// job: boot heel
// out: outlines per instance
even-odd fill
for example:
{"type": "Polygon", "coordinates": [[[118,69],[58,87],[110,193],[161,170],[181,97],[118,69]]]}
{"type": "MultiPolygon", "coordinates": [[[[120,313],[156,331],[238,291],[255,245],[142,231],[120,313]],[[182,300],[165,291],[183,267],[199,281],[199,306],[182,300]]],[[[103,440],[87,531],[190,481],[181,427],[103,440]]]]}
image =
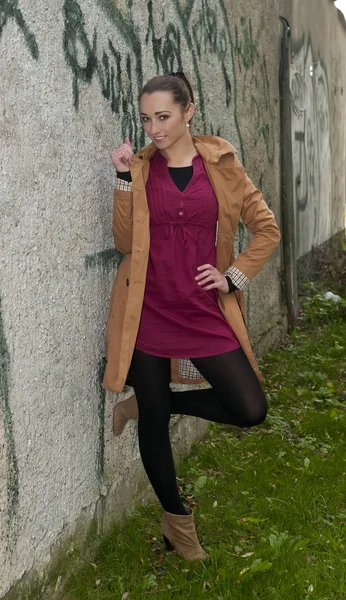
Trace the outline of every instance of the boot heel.
{"type": "Polygon", "coordinates": [[[163,536],[163,539],[165,547],[167,551],[172,551],[174,550],[174,546],[171,543],[164,534],[163,536]]]}

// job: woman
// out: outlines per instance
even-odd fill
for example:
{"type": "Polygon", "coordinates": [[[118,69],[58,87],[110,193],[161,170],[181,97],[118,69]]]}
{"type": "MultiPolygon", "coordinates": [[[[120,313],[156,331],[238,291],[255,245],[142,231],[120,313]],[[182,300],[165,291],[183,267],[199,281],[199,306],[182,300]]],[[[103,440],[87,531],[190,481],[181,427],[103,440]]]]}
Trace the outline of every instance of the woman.
{"type": "Polygon", "coordinates": [[[260,382],[262,378],[251,350],[246,331],[243,290],[263,266],[280,241],[280,234],[273,214],[246,174],[229,142],[214,136],[191,136],[189,126],[195,110],[191,85],[182,72],[153,78],[144,86],[139,99],[141,121],[151,143],[134,156],[129,138],[111,154],[117,172],[113,224],[115,245],[126,255],[118,270],[111,297],[107,329],[107,365],[103,384],[106,389],[121,392],[129,372],[136,396],[117,404],[114,413],[114,434],[119,435],[130,418],[138,418],[139,449],[145,470],[164,510],[161,527],[167,549],[174,549],[187,560],[207,557],[198,541],[192,510],[182,504],[178,491],[169,435],[170,414],[192,415],[212,421],[246,427],[258,425],[265,419],[267,406],[260,382]],[[253,235],[248,248],[234,260],[233,244],[240,216],[253,235]],[[212,388],[172,393],[169,381],[195,382],[207,380],[212,388]]]}

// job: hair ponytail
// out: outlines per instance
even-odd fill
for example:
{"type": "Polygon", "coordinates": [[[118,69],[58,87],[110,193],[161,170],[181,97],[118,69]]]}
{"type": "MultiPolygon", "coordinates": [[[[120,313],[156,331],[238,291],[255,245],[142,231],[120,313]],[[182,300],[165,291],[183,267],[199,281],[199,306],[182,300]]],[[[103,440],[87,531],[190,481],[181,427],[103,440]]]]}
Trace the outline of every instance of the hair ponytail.
{"type": "Polygon", "coordinates": [[[185,84],[189,92],[190,100],[191,103],[194,103],[194,95],[190,81],[187,78],[184,72],[180,71],[182,72],[173,72],[169,74],[172,76],[177,77],[181,79],[185,84]]]}

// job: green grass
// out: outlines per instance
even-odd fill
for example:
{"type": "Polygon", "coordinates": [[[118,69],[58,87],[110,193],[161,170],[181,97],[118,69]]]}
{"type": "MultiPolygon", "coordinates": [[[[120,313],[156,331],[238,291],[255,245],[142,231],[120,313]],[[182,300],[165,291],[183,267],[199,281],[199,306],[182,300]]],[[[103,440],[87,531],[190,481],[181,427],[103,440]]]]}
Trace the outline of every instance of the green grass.
{"type": "Polygon", "coordinates": [[[346,299],[336,305],[315,295],[307,299],[299,326],[278,350],[267,354],[261,366],[266,378],[265,384],[270,410],[265,424],[251,430],[243,430],[212,424],[206,438],[193,446],[191,455],[181,462],[178,472],[181,493],[194,509],[200,539],[211,557],[207,563],[187,563],[174,554],[165,552],[160,537],[159,522],[161,511],[157,505],[136,511],[122,526],[118,525],[104,538],[92,563],[85,563],[74,573],[63,600],[168,599],[249,600],[256,598],[274,600],[346,600],[346,448],[345,437],[346,415],[345,389],[346,373],[346,299]]]}

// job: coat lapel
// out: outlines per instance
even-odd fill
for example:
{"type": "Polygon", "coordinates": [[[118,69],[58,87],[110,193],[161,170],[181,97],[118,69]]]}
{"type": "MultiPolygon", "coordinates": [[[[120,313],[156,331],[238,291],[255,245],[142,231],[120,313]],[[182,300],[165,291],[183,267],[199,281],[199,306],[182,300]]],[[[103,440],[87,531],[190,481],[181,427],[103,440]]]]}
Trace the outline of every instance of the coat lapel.
{"type": "MultiPolygon", "coordinates": [[[[230,265],[234,258],[233,254],[234,240],[239,222],[245,187],[244,167],[234,166],[234,157],[236,150],[229,142],[221,138],[210,136],[193,136],[193,142],[197,151],[203,159],[207,174],[214,189],[218,202],[217,269],[223,273],[230,265]]],[[[155,145],[151,143],[139,151],[135,156],[131,168],[131,172],[134,190],[134,234],[138,220],[143,227],[144,223],[149,223],[148,216],[148,205],[145,190],[145,186],[149,176],[150,160],[157,151],[155,145]]]]}

